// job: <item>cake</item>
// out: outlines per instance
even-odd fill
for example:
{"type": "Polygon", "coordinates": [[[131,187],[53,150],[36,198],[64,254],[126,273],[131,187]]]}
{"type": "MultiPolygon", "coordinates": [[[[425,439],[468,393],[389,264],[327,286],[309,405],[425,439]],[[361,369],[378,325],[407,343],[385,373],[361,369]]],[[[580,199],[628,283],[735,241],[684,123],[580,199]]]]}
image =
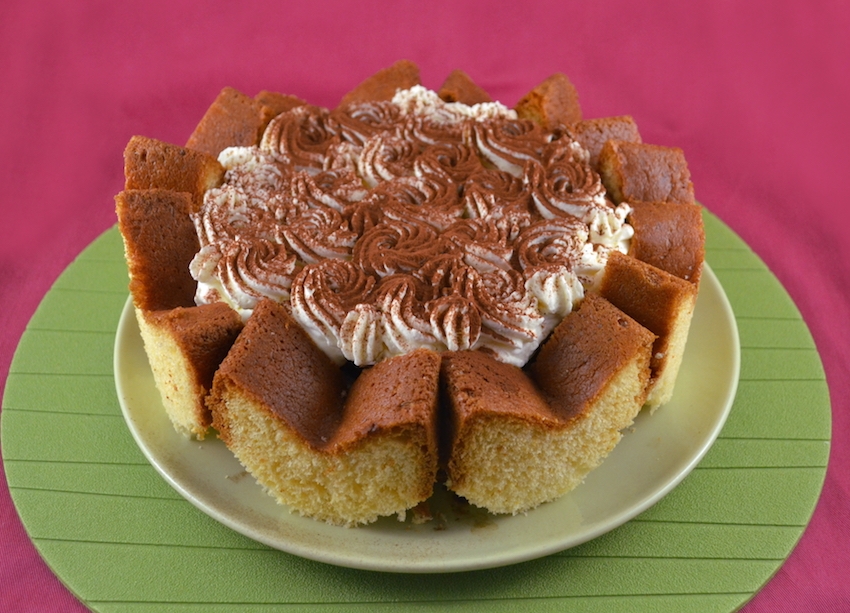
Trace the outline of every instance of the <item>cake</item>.
{"type": "Polygon", "coordinates": [[[599,169],[608,194],[614,202],[649,202],[694,203],[694,190],[687,164],[682,150],[678,148],[611,139],[605,142],[599,154],[599,169]]]}
{"type": "Polygon", "coordinates": [[[614,251],[607,264],[599,289],[599,294],[615,306],[631,315],[638,323],[657,336],[653,343],[651,365],[651,380],[648,386],[646,404],[652,411],[672,398],[676,378],[682,359],[697,296],[697,289],[694,284],[635,258],[614,251]]]}
{"type": "Polygon", "coordinates": [[[573,84],[560,72],[544,80],[511,108],[496,102],[463,71],[452,71],[436,92],[422,86],[417,65],[403,60],[361,81],[332,109],[319,108],[293,95],[264,90],[252,98],[232,88],[223,88],[183,147],[136,136],[125,150],[125,190],[115,198],[133,299],[148,356],[167,411],[178,430],[200,439],[213,431],[267,491],[291,510],[329,523],[351,526],[406,512],[428,500],[438,480],[462,498],[493,513],[524,513],[575,488],[608,454],[643,407],[652,411],[671,400],[697,295],[704,254],[702,219],[682,150],[644,143],[631,116],[585,119],[573,84]]]}
{"type": "Polygon", "coordinates": [[[555,73],[546,79],[519,100],[515,107],[517,113],[520,118],[531,120],[547,128],[554,128],[576,124],[583,119],[576,88],[563,73],[555,73]]]}
{"type": "MultiPolygon", "coordinates": [[[[156,188],[151,189],[126,189],[116,196],[116,210],[130,276],[130,287],[135,313],[157,386],[169,417],[177,430],[200,439],[204,438],[211,424],[211,415],[204,400],[211,389],[214,374],[242,327],[242,319],[225,304],[194,305],[194,281],[185,273],[199,246],[189,215],[195,207],[196,194],[156,188]]],[[[136,157],[131,155],[127,168],[135,174],[136,157]]],[[[201,176],[207,172],[200,164],[195,171],[201,176]]],[[[193,184],[195,180],[184,176],[185,186],[193,184]]],[[[139,141],[133,140],[130,146],[135,147],[139,141]]]]}
{"type": "Polygon", "coordinates": [[[168,415],[177,430],[200,439],[204,438],[212,423],[212,417],[205,400],[212,387],[213,378],[219,366],[242,329],[242,320],[226,305],[218,303],[187,308],[181,307],[163,311],[146,311],[136,308],[136,315],[144,345],[149,356],[155,381],[168,415]]]}
{"type": "Polygon", "coordinates": [[[440,98],[447,102],[459,102],[467,105],[471,105],[493,101],[489,94],[482,88],[476,84],[467,73],[456,69],[451,72],[441,86],[437,93],[440,98]]]}
{"type": "Polygon", "coordinates": [[[268,299],[262,301],[218,370],[209,403],[220,436],[256,479],[281,502],[305,514],[337,524],[351,525],[371,522],[383,515],[398,515],[430,497],[437,472],[437,400],[440,360],[437,353],[421,350],[383,361],[365,370],[349,386],[339,368],[316,345],[279,304],[268,299]]]}
{"type": "Polygon", "coordinates": [[[270,120],[285,109],[285,104],[279,101],[268,100],[268,104],[251,98],[231,87],[225,87],[220,93],[206,112],[186,143],[188,149],[216,156],[225,148],[231,146],[250,146],[258,142],[270,120]]]}
{"type": "Polygon", "coordinates": [[[527,373],[478,350],[447,354],[443,360],[444,402],[450,417],[447,471],[450,489],[473,503],[496,513],[518,513],[554,499],[573,489],[616,445],[623,429],[631,425],[646,399],[653,334],[597,294],[588,294],[577,309],[566,316],[543,346],[527,373]]]}
{"type": "Polygon", "coordinates": [[[143,136],[135,136],[130,139],[124,151],[125,190],[160,189],[189,194],[193,211],[200,208],[207,190],[221,183],[224,175],[224,170],[215,157],[203,152],[181,147],[143,136]]]}

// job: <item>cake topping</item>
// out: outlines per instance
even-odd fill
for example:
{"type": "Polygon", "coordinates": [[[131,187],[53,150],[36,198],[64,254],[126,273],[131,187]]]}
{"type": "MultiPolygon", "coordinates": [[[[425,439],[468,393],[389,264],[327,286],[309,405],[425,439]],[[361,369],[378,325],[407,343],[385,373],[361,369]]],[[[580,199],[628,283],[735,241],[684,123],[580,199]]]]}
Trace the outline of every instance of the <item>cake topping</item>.
{"type": "Polygon", "coordinates": [[[218,157],[226,172],[224,184],[207,192],[203,207],[194,217],[201,247],[190,268],[198,284],[197,303],[226,301],[246,318],[263,295],[290,305],[294,317],[331,358],[367,365],[421,347],[439,350],[485,349],[511,364],[523,365],[560,319],[570,312],[603,267],[611,250],[627,251],[632,232],[625,219],[630,207],[610,203],[598,175],[589,167],[587,153],[563,127],[547,131],[496,102],[468,105],[440,100],[436,93],[418,86],[397,93],[392,101],[350,103],[333,111],[305,105],[283,112],[271,121],[258,147],[226,148],[218,157]]]}
{"type": "Polygon", "coordinates": [[[393,129],[397,125],[401,112],[399,106],[389,101],[376,101],[352,103],[334,110],[329,114],[337,123],[341,137],[346,141],[358,146],[362,146],[368,138],[378,133],[393,129]]]}
{"type": "Polygon", "coordinates": [[[437,93],[420,85],[416,85],[406,90],[399,90],[393,98],[392,102],[398,106],[404,115],[417,115],[427,117],[435,124],[457,124],[470,120],[481,121],[489,119],[517,119],[516,112],[497,102],[486,102],[470,105],[454,102],[444,102],[437,93]]]}
{"type": "Polygon", "coordinates": [[[472,130],[472,137],[476,146],[486,160],[498,169],[518,177],[522,175],[523,167],[526,162],[540,158],[547,143],[547,139],[542,129],[536,124],[529,120],[503,120],[474,123],[472,130]]]}
{"type": "Polygon", "coordinates": [[[315,169],[319,170],[323,168],[326,154],[329,149],[341,143],[340,130],[326,110],[307,105],[303,105],[282,113],[271,120],[262,137],[260,148],[273,154],[278,161],[291,165],[297,169],[315,169]]]}

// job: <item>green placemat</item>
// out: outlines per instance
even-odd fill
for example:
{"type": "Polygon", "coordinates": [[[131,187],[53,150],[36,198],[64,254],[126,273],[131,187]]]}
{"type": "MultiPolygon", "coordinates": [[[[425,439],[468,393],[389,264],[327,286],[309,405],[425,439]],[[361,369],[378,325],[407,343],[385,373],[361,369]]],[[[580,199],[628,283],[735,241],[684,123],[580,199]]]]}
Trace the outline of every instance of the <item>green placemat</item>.
{"type": "Polygon", "coordinates": [[[699,466],[663,500],[625,525],[591,542],[543,559],[493,570],[440,575],[401,575],[346,569],[306,560],[258,544],[215,522],[178,495],[145,460],[125,425],[114,390],[112,363],[116,325],[127,296],[127,276],[120,235],[114,227],[91,244],[59,278],[30,321],[11,366],[2,407],[2,446],[9,489],[29,536],[54,572],[86,605],[100,612],[157,611],[253,612],[270,611],[420,611],[424,610],[563,611],[729,612],[741,606],[775,573],[796,544],[812,514],[824,480],[828,456],[831,423],[828,391],[820,360],[808,330],[791,299],[757,256],[717,218],[706,212],[707,259],[723,285],[736,314],[741,340],[741,374],[737,398],[721,435],[699,466]]]}

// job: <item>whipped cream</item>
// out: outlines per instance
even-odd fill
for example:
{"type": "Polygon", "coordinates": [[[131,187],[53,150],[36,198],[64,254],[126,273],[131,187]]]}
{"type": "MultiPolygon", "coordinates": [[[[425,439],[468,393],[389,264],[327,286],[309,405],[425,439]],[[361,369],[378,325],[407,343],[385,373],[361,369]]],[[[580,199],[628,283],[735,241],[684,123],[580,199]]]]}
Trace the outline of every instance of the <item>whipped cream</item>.
{"type": "Polygon", "coordinates": [[[458,102],[444,102],[435,91],[428,89],[420,85],[398,91],[392,99],[393,104],[397,105],[403,115],[414,115],[423,116],[433,120],[437,123],[453,124],[462,122],[466,120],[483,121],[490,119],[518,119],[515,111],[498,102],[488,102],[469,105],[458,102]]]}
{"type": "Polygon", "coordinates": [[[505,362],[522,366],[554,328],[593,287],[612,250],[627,252],[633,231],[626,222],[629,206],[609,203],[599,177],[589,166],[587,152],[563,130],[546,131],[497,102],[471,105],[443,102],[436,93],[419,86],[398,92],[392,101],[354,104],[331,111],[306,105],[281,114],[271,121],[258,146],[226,148],[218,157],[226,172],[223,184],[206,192],[202,209],[193,216],[201,247],[189,270],[197,282],[196,303],[226,302],[247,319],[263,297],[289,304],[294,318],[330,357],[364,366],[422,347],[440,350],[486,349],[505,362]]]}

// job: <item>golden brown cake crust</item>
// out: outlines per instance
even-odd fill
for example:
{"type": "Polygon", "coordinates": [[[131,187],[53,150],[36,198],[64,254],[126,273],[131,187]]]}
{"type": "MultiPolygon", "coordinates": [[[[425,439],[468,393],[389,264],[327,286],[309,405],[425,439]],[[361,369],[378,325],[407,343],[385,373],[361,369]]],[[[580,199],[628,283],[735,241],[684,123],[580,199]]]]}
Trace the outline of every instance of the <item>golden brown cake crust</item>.
{"type": "Polygon", "coordinates": [[[201,206],[204,194],[207,190],[220,184],[224,175],[224,170],[215,158],[205,153],[174,145],[143,136],[132,136],[124,152],[125,189],[168,189],[191,194],[194,207],[196,211],[201,206]]]}
{"type": "Polygon", "coordinates": [[[657,336],[653,350],[652,367],[653,373],[657,373],[664,365],[668,352],[668,345],[678,323],[680,310],[684,307],[690,309],[696,299],[697,287],[693,284],[660,269],[614,250],[609,258],[599,291],[602,296],[657,336]]]}
{"type": "Polygon", "coordinates": [[[443,453],[449,489],[473,503],[495,513],[518,513],[560,496],[575,487],[611,451],[621,436],[621,430],[633,422],[645,399],[653,335],[604,300],[594,295],[587,297],[581,307],[566,317],[529,371],[531,376],[480,351],[449,354],[444,359],[444,411],[449,411],[451,428],[443,453]]]}
{"type": "Polygon", "coordinates": [[[599,157],[599,167],[603,182],[611,198],[616,202],[659,202],[694,203],[694,191],[688,167],[683,152],[680,148],[629,142],[610,140],[604,144],[599,157]]]}
{"type": "Polygon", "coordinates": [[[223,302],[185,308],[180,307],[166,311],[158,311],[147,314],[148,320],[161,328],[169,331],[182,351],[187,360],[191,363],[197,383],[207,390],[211,388],[214,374],[232,346],[243,327],[242,320],[236,312],[223,302]]]}
{"type": "Polygon", "coordinates": [[[562,428],[566,425],[557,418],[527,375],[518,367],[501,362],[491,355],[480,351],[460,351],[443,353],[440,376],[441,401],[440,461],[446,470],[454,488],[469,477],[464,469],[464,457],[474,445],[474,431],[496,424],[511,422],[530,428],[537,428],[550,431],[562,428]]]}
{"type": "Polygon", "coordinates": [[[581,121],[582,113],[575,87],[563,73],[555,73],[546,79],[522,98],[514,107],[520,118],[532,120],[547,128],[554,128],[561,124],[568,125],[581,121]]]}
{"type": "Polygon", "coordinates": [[[610,255],[599,292],[603,297],[646,327],[656,335],[662,335],[668,333],[671,320],[670,306],[678,301],[680,296],[695,296],[696,287],[682,279],[648,264],[614,250],[610,255]]]}
{"type": "Polygon", "coordinates": [[[436,455],[438,382],[440,369],[440,355],[427,349],[417,351],[386,360],[362,371],[353,384],[346,397],[342,423],[328,446],[328,450],[335,453],[344,452],[346,448],[371,435],[418,428],[425,436],[423,442],[436,455]]]}
{"type": "Polygon", "coordinates": [[[460,70],[454,70],[448,76],[438,91],[439,98],[447,102],[459,102],[464,104],[471,105],[488,102],[492,102],[492,99],[486,91],[473,82],[471,78],[464,72],[460,70]]]}
{"type": "Polygon", "coordinates": [[[231,87],[225,87],[218,95],[188,139],[186,147],[195,150],[203,152],[215,157],[224,149],[231,146],[252,146],[258,143],[266,126],[275,114],[271,108],[231,87]]]}
{"type": "Polygon", "coordinates": [[[632,209],[627,221],[633,227],[635,232],[630,244],[629,255],[697,285],[699,284],[705,253],[705,239],[701,205],[694,203],[639,203],[631,203],[632,209]]]}
{"type": "MultiPolygon", "coordinates": [[[[265,299],[260,302],[216,374],[213,386],[213,395],[218,395],[217,387],[231,385],[236,386],[284,423],[314,448],[321,448],[333,437],[341,420],[344,384],[340,369],[320,350],[280,303],[265,299]]],[[[227,444],[229,437],[227,420],[220,417],[213,405],[213,424],[219,431],[221,437],[227,444]]]]}
{"type": "Polygon", "coordinates": [[[579,307],[564,318],[541,348],[534,362],[529,368],[530,375],[556,414],[565,422],[576,418],[592,407],[609,380],[627,363],[653,343],[655,335],[603,298],[589,292],[579,307]]]}
{"type": "Polygon", "coordinates": [[[266,90],[263,90],[256,95],[254,99],[272,111],[272,115],[274,116],[300,106],[307,105],[306,101],[296,96],[279,93],[266,90]]]}
{"type": "Polygon", "coordinates": [[[126,257],[130,276],[130,288],[135,307],[148,311],[193,306],[196,284],[189,272],[189,265],[199,248],[199,243],[195,229],[189,215],[194,206],[190,194],[161,189],[144,190],[124,190],[115,197],[119,229],[124,240],[126,257]]]}
{"type": "Polygon", "coordinates": [[[637,125],[631,116],[617,116],[582,120],[571,127],[571,132],[575,138],[589,153],[589,164],[594,170],[598,170],[599,156],[603,146],[608,140],[615,140],[638,143],[642,142],[637,125]]]}
{"type": "Polygon", "coordinates": [[[354,102],[377,101],[386,101],[391,100],[398,90],[408,89],[421,83],[419,67],[409,60],[400,60],[389,67],[381,70],[364,80],[341,99],[340,107],[354,102]]]}
{"type": "Polygon", "coordinates": [[[186,308],[180,307],[164,311],[137,312],[144,319],[149,332],[145,347],[155,364],[172,367],[160,371],[160,379],[157,383],[163,397],[163,401],[174,422],[201,439],[212,422],[211,414],[204,401],[212,386],[214,374],[243,327],[241,318],[223,302],[186,308]],[[172,356],[168,347],[176,347],[172,356]],[[194,397],[184,403],[190,393],[194,397]],[[162,342],[165,336],[171,342],[162,342]]]}
{"type": "Polygon", "coordinates": [[[452,439],[456,436],[461,425],[481,416],[506,415],[540,426],[552,428],[562,425],[523,370],[517,367],[500,361],[482,351],[457,351],[443,354],[442,372],[443,400],[451,407],[452,439]]]}

